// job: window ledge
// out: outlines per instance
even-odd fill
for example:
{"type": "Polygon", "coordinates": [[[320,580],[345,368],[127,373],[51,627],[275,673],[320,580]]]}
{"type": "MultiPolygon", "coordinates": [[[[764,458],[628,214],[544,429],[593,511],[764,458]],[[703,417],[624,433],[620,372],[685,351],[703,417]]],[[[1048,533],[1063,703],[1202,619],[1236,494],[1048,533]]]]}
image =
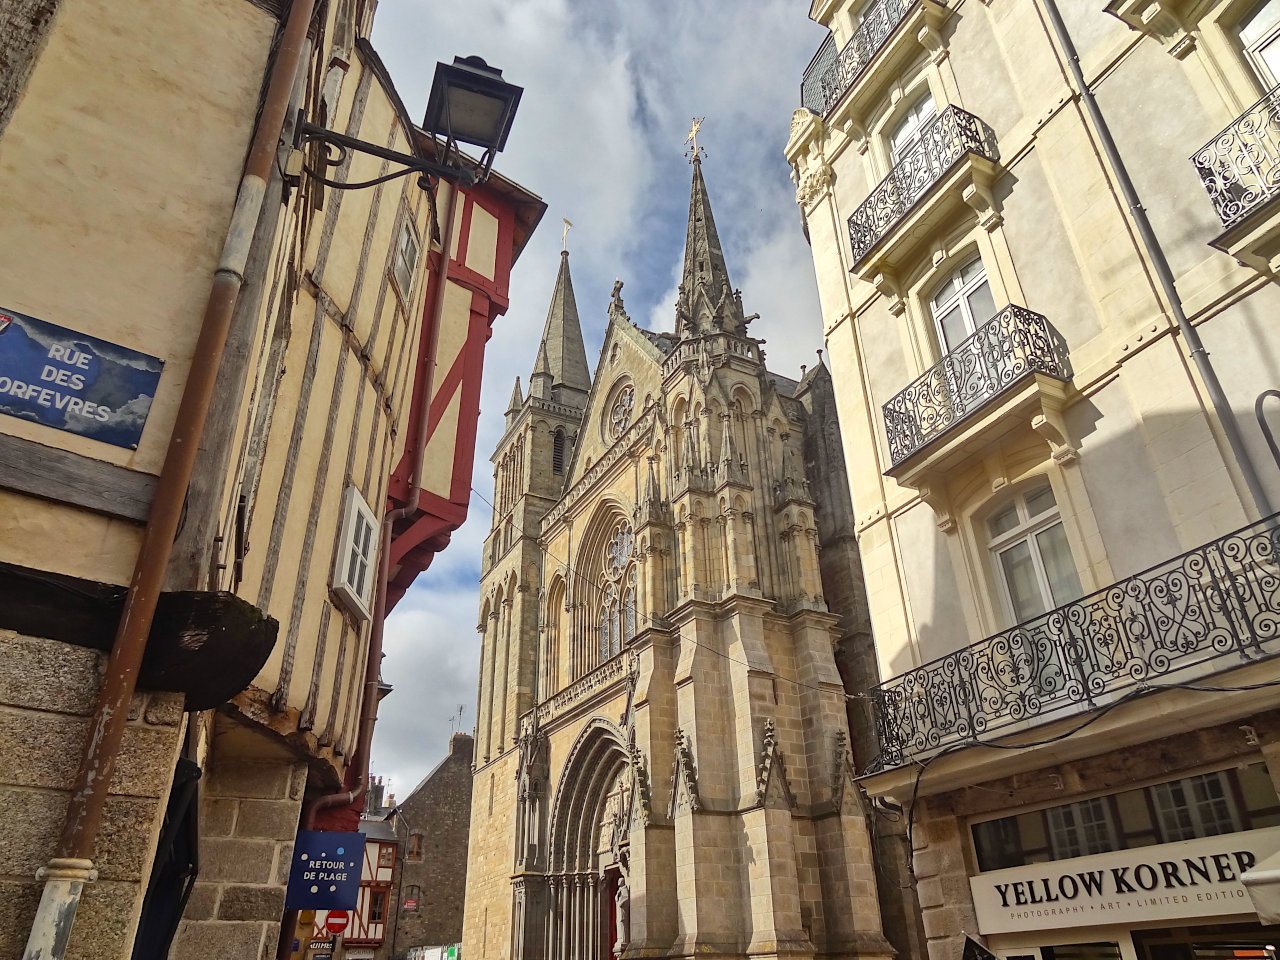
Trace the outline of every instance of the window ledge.
{"type": "Polygon", "coordinates": [[[956,525],[942,491],[945,477],[961,464],[1013,432],[1024,429],[1027,424],[1050,445],[1052,458],[1060,464],[1074,462],[1079,454],[1066,426],[1063,411],[1074,391],[1071,383],[1040,373],[1032,373],[994,398],[976,412],[887,470],[885,474],[904,486],[916,490],[935,512],[938,527],[945,532],[954,532],[956,525]]]}
{"type": "Polygon", "coordinates": [[[1227,230],[1210,242],[1210,246],[1227,254],[1244,266],[1250,267],[1268,276],[1280,277],[1280,204],[1279,196],[1271,198],[1253,214],[1241,223],[1227,230]]]}
{"type": "Polygon", "coordinates": [[[885,287],[882,278],[896,277],[901,267],[915,257],[919,248],[934,238],[959,216],[976,213],[979,224],[990,233],[1003,221],[991,189],[1000,168],[993,158],[981,155],[969,149],[944,172],[899,219],[889,225],[856,260],[851,272],[861,280],[885,287]]]}

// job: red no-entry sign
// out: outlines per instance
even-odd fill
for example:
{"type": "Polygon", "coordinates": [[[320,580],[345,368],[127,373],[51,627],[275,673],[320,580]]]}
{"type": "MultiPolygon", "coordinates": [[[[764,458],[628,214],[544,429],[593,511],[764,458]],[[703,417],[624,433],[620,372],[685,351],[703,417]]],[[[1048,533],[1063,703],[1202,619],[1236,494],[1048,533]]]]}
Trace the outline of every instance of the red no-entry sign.
{"type": "Polygon", "coordinates": [[[325,929],[332,934],[340,934],[346,929],[349,923],[349,913],[345,910],[332,910],[328,912],[325,922],[325,929]]]}

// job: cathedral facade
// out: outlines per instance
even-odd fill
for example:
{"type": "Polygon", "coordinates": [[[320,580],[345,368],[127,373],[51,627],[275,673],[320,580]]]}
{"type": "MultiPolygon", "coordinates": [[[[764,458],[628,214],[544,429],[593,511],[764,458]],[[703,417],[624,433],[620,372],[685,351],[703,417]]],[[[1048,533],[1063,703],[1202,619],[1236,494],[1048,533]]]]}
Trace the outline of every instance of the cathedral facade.
{"type": "Polygon", "coordinates": [[[496,452],[494,525],[485,547],[479,629],[483,635],[463,950],[469,960],[604,960],[611,957],[888,957],[910,947],[911,894],[900,870],[904,846],[892,829],[875,844],[883,869],[873,865],[874,818],[852,780],[875,738],[860,720],[858,691],[876,682],[848,490],[828,371],[820,361],[797,381],[770,372],[728,275],[699,162],[695,158],[682,282],[674,333],[644,331],[629,320],[616,283],[595,376],[589,370],[565,251],[527,395],[517,382],[496,452]]]}

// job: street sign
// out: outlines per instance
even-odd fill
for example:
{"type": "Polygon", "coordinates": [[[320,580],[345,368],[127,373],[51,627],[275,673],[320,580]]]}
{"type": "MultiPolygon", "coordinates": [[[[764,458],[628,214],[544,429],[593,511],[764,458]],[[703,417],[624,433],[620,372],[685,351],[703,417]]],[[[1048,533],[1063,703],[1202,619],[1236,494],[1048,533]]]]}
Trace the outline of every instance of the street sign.
{"type": "Polygon", "coordinates": [[[364,851],[365,835],[358,833],[315,831],[299,831],[295,843],[285,905],[289,909],[347,910],[356,908],[364,851]]]}
{"type": "Polygon", "coordinates": [[[0,308],[0,412],[122,447],[136,449],[161,375],[164,361],[149,355],[8,309],[0,308]]]}
{"type": "Polygon", "coordinates": [[[332,934],[339,934],[346,930],[350,920],[349,913],[345,910],[333,910],[328,913],[325,923],[325,929],[332,934]]]}
{"type": "Polygon", "coordinates": [[[411,898],[404,901],[404,909],[407,911],[417,911],[419,904],[419,900],[411,898]]]}

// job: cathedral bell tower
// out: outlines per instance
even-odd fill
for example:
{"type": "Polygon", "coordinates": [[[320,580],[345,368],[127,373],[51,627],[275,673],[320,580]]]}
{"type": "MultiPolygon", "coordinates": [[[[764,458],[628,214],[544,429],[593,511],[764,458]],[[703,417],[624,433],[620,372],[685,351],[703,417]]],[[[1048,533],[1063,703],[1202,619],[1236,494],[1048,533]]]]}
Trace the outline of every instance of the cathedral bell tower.
{"type": "Polygon", "coordinates": [[[542,560],[537,541],[543,516],[563,491],[591,383],[566,249],[563,253],[526,397],[517,376],[506,415],[505,431],[491,459],[495,466],[492,527],[485,544],[482,566],[480,619],[477,628],[483,635],[475,755],[478,768],[511,751],[517,731],[517,718],[532,706],[534,694],[539,580],[542,560]]]}

